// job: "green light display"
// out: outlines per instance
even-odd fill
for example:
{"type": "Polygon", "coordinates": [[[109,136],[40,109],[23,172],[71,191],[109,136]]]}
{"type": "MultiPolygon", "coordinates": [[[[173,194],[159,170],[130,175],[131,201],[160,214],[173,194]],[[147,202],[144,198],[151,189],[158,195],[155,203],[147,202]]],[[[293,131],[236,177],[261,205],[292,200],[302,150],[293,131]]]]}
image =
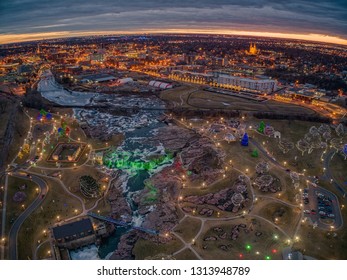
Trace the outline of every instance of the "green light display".
{"type": "Polygon", "coordinates": [[[117,168],[118,169],[136,171],[142,170],[146,170],[150,171],[156,168],[161,165],[168,163],[173,159],[173,155],[171,153],[159,156],[155,158],[151,159],[147,161],[143,160],[132,160],[132,158],[137,155],[129,152],[120,152],[114,151],[109,153],[105,156],[103,161],[104,165],[111,169],[117,168]]]}

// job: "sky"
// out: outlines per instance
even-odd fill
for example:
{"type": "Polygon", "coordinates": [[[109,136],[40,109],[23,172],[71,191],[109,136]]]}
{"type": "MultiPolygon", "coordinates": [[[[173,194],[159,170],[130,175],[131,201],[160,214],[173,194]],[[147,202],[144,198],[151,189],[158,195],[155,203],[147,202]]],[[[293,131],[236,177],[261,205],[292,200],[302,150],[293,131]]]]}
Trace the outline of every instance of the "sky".
{"type": "Polygon", "coordinates": [[[347,45],[347,0],[185,0],[172,0],[168,1],[152,0],[0,0],[0,44],[19,41],[83,35],[149,33],[202,33],[248,35],[304,39],[343,44],[347,45]]]}

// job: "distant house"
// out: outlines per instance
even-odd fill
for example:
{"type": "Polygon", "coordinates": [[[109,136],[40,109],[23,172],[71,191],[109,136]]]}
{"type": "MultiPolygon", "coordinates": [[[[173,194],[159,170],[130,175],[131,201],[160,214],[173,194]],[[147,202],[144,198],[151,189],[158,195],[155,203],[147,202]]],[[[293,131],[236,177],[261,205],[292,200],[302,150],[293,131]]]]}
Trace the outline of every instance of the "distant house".
{"type": "Polygon", "coordinates": [[[226,142],[227,140],[228,144],[229,142],[233,142],[237,140],[236,139],[234,135],[230,133],[226,134],[224,138],[226,142]]]}

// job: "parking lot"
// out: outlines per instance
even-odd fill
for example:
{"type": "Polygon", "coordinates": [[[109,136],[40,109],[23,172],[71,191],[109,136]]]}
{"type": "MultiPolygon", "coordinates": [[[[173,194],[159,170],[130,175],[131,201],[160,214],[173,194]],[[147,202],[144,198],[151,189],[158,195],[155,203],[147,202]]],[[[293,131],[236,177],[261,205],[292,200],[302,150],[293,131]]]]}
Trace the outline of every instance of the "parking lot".
{"type": "Polygon", "coordinates": [[[338,200],[336,196],[332,193],[316,185],[309,183],[307,188],[304,189],[302,196],[302,200],[304,204],[304,215],[312,221],[312,223],[316,223],[319,228],[330,230],[333,229],[337,229],[341,227],[343,223],[338,200]]]}

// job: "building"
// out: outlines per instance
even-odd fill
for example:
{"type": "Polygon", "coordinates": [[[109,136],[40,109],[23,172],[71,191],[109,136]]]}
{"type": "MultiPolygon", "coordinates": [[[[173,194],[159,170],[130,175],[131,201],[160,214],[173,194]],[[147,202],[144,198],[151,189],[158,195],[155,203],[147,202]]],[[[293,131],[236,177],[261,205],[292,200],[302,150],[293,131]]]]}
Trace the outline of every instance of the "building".
{"type": "Polygon", "coordinates": [[[149,82],[149,86],[150,86],[162,89],[171,89],[173,86],[171,84],[159,81],[158,81],[153,80],[149,82]]]}
{"type": "Polygon", "coordinates": [[[252,91],[271,93],[277,89],[277,81],[272,79],[264,78],[251,77],[233,76],[225,74],[217,74],[216,80],[217,86],[234,89],[239,90],[254,90],[252,91]]]}
{"type": "Polygon", "coordinates": [[[180,70],[173,70],[169,76],[170,79],[186,82],[202,84],[209,84],[213,82],[214,78],[212,74],[208,74],[195,72],[180,70]]]}
{"type": "Polygon", "coordinates": [[[69,223],[63,225],[59,225],[52,228],[52,232],[53,244],[58,247],[69,249],[73,249],[88,245],[96,242],[96,237],[91,220],[88,218],[86,218],[81,220],[69,223]]]}
{"type": "Polygon", "coordinates": [[[259,51],[257,48],[255,42],[253,45],[251,42],[249,50],[245,52],[249,55],[256,55],[260,52],[259,51]]]}
{"type": "Polygon", "coordinates": [[[34,66],[30,64],[21,64],[23,65],[18,65],[17,69],[17,73],[20,74],[29,74],[34,71],[34,66]]]}
{"type": "Polygon", "coordinates": [[[128,83],[132,83],[133,81],[133,79],[129,77],[125,77],[127,78],[122,78],[117,80],[117,82],[119,85],[123,85],[128,83]]]}
{"type": "Polygon", "coordinates": [[[89,57],[90,61],[93,62],[103,62],[104,60],[104,54],[100,53],[92,53],[94,54],[90,54],[89,57]]]}
{"type": "Polygon", "coordinates": [[[277,89],[277,81],[263,76],[250,77],[246,76],[234,76],[229,74],[217,72],[205,73],[190,72],[190,71],[173,70],[169,76],[170,79],[186,82],[192,83],[203,84],[208,84],[212,86],[235,90],[253,91],[259,93],[271,93],[277,89]]]}
{"type": "Polygon", "coordinates": [[[185,55],[185,62],[189,65],[194,64],[196,57],[196,55],[194,54],[187,54],[189,55],[185,55]]]}
{"type": "Polygon", "coordinates": [[[94,158],[97,163],[101,165],[103,164],[103,153],[104,155],[103,151],[99,152],[96,152],[94,158]]]}
{"type": "Polygon", "coordinates": [[[82,83],[98,83],[114,81],[116,80],[116,77],[112,76],[112,75],[100,73],[100,74],[85,75],[78,77],[82,83]]]}
{"type": "Polygon", "coordinates": [[[212,64],[212,66],[223,67],[228,66],[228,60],[227,58],[213,57],[211,62],[212,64]]]}

